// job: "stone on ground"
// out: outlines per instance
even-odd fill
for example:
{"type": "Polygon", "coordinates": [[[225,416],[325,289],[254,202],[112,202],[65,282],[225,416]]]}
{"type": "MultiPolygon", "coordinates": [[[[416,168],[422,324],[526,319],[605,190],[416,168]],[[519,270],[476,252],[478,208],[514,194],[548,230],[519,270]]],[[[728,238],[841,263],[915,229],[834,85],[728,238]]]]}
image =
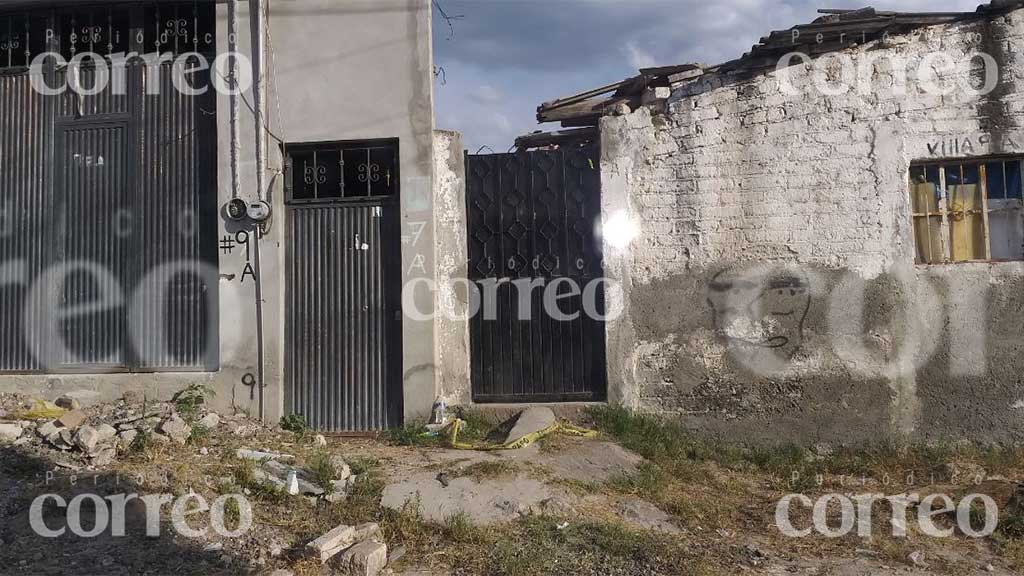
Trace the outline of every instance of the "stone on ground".
{"type": "Polygon", "coordinates": [[[36,432],[40,437],[47,438],[59,431],[59,427],[56,421],[49,421],[42,424],[37,427],[36,432]]]}
{"type": "Polygon", "coordinates": [[[331,558],[352,544],[355,539],[355,528],[348,525],[340,525],[306,545],[307,549],[312,556],[322,563],[326,563],[331,558]]]}
{"type": "Polygon", "coordinates": [[[81,403],[76,399],[69,396],[61,396],[54,401],[54,404],[59,407],[70,411],[77,410],[81,408],[81,403]]]}
{"type": "Polygon", "coordinates": [[[176,417],[172,417],[164,421],[160,426],[160,431],[173,441],[179,444],[185,444],[192,431],[191,427],[181,419],[176,417]]]}
{"type": "Polygon", "coordinates": [[[218,414],[210,412],[197,423],[207,429],[212,430],[218,426],[220,422],[220,418],[218,414]]]}
{"type": "Polygon", "coordinates": [[[138,435],[138,431],[134,429],[131,429],[120,432],[118,436],[122,446],[126,447],[131,446],[134,441],[138,435]]]}
{"type": "Polygon", "coordinates": [[[374,522],[366,522],[355,527],[355,540],[360,541],[367,540],[377,535],[380,529],[378,524],[374,522]]]}
{"type": "Polygon", "coordinates": [[[17,440],[21,437],[23,430],[20,425],[12,423],[0,423],[0,442],[13,442],[17,440]]]}
{"type": "Polygon", "coordinates": [[[85,413],[80,410],[75,410],[64,413],[57,421],[58,423],[68,429],[74,429],[81,425],[86,420],[87,416],[85,413]]]}
{"type": "Polygon", "coordinates": [[[107,466],[114,462],[116,455],[116,450],[110,447],[106,447],[97,451],[96,455],[92,457],[91,462],[92,466],[107,466]]]}
{"type": "Polygon", "coordinates": [[[364,541],[349,548],[341,557],[339,562],[342,568],[347,569],[349,576],[377,576],[387,564],[387,546],[383,543],[372,541],[364,541]]]}
{"type": "Polygon", "coordinates": [[[74,440],[75,445],[83,452],[90,455],[95,449],[100,440],[100,433],[94,428],[88,425],[84,425],[79,427],[75,435],[74,440]]]}
{"type": "Polygon", "coordinates": [[[635,473],[643,458],[615,443],[588,439],[567,439],[563,447],[554,451],[540,449],[539,445],[535,444],[519,450],[499,452],[499,456],[504,459],[515,461],[526,461],[532,464],[542,466],[558,478],[586,482],[606,482],[614,478],[635,473]]]}
{"type": "Polygon", "coordinates": [[[555,416],[551,409],[546,407],[532,407],[525,410],[521,413],[506,440],[506,444],[510,444],[516,442],[529,435],[548,428],[556,422],[555,416]]]}
{"type": "Polygon", "coordinates": [[[104,423],[96,426],[96,430],[99,435],[99,441],[102,442],[112,439],[117,433],[117,430],[113,427],[108,424],[104,423]]]}

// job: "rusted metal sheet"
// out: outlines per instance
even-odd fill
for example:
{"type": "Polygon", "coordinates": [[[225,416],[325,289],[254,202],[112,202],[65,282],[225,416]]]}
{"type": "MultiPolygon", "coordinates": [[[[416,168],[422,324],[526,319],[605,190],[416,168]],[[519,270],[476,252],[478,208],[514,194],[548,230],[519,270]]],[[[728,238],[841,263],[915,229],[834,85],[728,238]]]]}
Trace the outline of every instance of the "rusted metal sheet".
{"type": "Polygon", "coordinates": [[[295,204],[289,207],[289,260],[287,290],[286,409],[304,416],[311,427],[329,432],[382,430],[402,424],[401,350],[398,291],[400,278],[396,199],[366,202],[341,201],[324,204],[295,204]]]}

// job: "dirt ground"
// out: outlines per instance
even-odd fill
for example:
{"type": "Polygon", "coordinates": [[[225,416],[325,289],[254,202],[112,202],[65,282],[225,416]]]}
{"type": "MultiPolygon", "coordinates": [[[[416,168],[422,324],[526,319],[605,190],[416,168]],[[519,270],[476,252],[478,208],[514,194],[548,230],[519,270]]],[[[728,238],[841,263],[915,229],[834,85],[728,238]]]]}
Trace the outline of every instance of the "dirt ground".
{"type": "MultiPolygon", "coordinates": [[[[549,437],[524,449],[509,451],[452,450],[414,430],[378,439],[329,437],[322,446],[314,433],[286,431],[244,420],[245,426],[218,426],[179,444],[172,442],[119,447],[115,461],[98,467],[72,451],[61,451],[37,440],[0,446],[0,574],[151,575],[178,574],[266,574],[281,568],[300,574],[340,574],[338,567],[312,561],[304,551],[305,544],[336,525],[378,521],[392,557],[387,573],[412,575],[659,574],[790,574],[827,575],[1024,574],[1024,547],[1016,532],[1001,529],[991,536],[935,538],[920,533],[911,521],[907,538],[893,537],[886,509],[873,515],[871,536],[789,538],[781,534],[774,522],[776,502],[787,493],[800,492],[814,499],[827,492],[880,494],[987,491],[1005,507],[1015,506],[1014,482],[1022,464],[1016,452],[989,459],[971,451],[935,452],[926,466],[934,472],[911,479],[904,472],[920,473],[921,454],[886,460],[878,455],[848,463],[843,456],[760,454],[727,457],[702,445],[679,446],[681,440],[643,420],[581,422],[602,429],[600,438],[549,437]],[[127,503],[125,536],[114,536],[109,529],[90,539],[70,534],[45,539],[31,528],[30,505],[39,494],[58,494],[68,502],[78,494],[200,494],[210,503],[222,495],[240,492],[253,504],[253,528],[239,537],[222,537],[211,531],[194,539],[177,534],[170,523],[170,504],[162,508],[160,536],[146,537],[146,510],[138,500],[127,503]],[[239,448],[290,454],[305,467],[329,457],[344,458],[357,478],[345,498],[334,502],[267,489],[251,480],[252,463],[236,457],[239,448]],[[838,471],[860,470],[860,474],[834,474],[838,471]]],[[[41,510],[48,528],[67,526],[67,509],[51,505],[41,510]]],[[[0,408],[12,414],[30,399],[4,394],[0,408]]],[[[84,529],[95,524],[95,508],[82,507],[84,529]]],[[[192,527],[210,526],[208,513],[190,515],[192,527]]],[[[112,411],[109,406],[85,409],[97,418],[112,411]]],[[[794,513],[794,525],[809,526],[807,514],[794,513]]],[[[1000,522],[1016,522],[1008,512],[1000,522]]],[[[229,527],[239,518],[226,514],[229,527]]]]}

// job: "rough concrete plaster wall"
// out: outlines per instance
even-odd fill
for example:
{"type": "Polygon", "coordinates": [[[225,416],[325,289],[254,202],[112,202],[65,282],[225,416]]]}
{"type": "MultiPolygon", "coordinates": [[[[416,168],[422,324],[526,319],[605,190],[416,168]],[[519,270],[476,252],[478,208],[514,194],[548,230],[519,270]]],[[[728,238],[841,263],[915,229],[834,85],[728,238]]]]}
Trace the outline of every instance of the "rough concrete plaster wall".
{"type": "MultiPolygon", "coordinates": [[[[1018,84],[1024,70],[1018,55],[1024,47],[1024,13],[1019,11],[987,22],[934,27],[844,52],[859,65],[873,59],[870,89],[827,96],[812,86],[810,66],[798,65],[787,71],[794,86],[807,88],[797,95],[782,92],[779,72],[744,80],[710,75],[675,91],[664,114],[645,109],[602,121],[604,209],[629,209],[639,221],[643,233],[628,254],[609,258],[608,272],[623,280],[627,314],[609,326],[609,373],[624,402],[647,410],[684,415],[694,428],[751,441],[875,441],[881,436],[1011,438],[1024,432],[1024,413],[1013,405],[1022,398],[1018,337],[1007,336],[1024,318],[1020,303],[1022,276],[1019,264],[981,264],[989,296],[981,311],[958,304],[960,295],[975,288],[964,265],[916,267],[906,177],[911,160],[1024,152],[1018,84]],[[994,56],[1001,71],[1001,86],[984,98],[958,89],[945,96],[925,94],[910,71],[905,96],[894,93],[893,56],[915,61],[936,50],[960,62],[977,50],[994,56]],[[742,301],[744,273],[763,263],[774,264],[754,279],[777,276],[799,288],[761,291],[761,305],[779,316],[743,318],[725,300],[734,288],[742,301]],[[959,358],[966,334],[983,343],[984,370],[952,377],[951,363],[972,364],[959,358]]],[[[940,82],[974,78],[978,70],[938,71],[940,82]]]]}
{"type": "Polygon", "coordinates": [[[469,294],[467,280],[467,226],[466,217],[465,166],[462,136],[459,132],[436,130],[434,141],[434,200],[436,260],[437,314],[435,320],[439,394],[451,405],[467,405],[471,403],[469,334],[468,325],[469,294]]]}

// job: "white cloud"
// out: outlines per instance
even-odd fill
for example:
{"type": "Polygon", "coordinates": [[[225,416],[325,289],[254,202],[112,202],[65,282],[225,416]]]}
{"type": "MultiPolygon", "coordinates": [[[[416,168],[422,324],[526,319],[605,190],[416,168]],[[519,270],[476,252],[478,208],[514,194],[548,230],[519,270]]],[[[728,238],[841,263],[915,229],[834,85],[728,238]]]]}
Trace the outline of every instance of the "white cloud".
{"type": "Polygon", "coordinates": [[[635,69],[647,68],[655,66],[655,60],[653,56],[638,46],[635,41],[627,41],[624,47],[626,53],[631,67],[635,69]]]}
{"type": "Polygon", "coordinates": [[[486,84],[478,87],[473,94],[474,99],[483,104],[493,104],[502,100],[502,96],[501,92],[491,85],[486,84]]]}

